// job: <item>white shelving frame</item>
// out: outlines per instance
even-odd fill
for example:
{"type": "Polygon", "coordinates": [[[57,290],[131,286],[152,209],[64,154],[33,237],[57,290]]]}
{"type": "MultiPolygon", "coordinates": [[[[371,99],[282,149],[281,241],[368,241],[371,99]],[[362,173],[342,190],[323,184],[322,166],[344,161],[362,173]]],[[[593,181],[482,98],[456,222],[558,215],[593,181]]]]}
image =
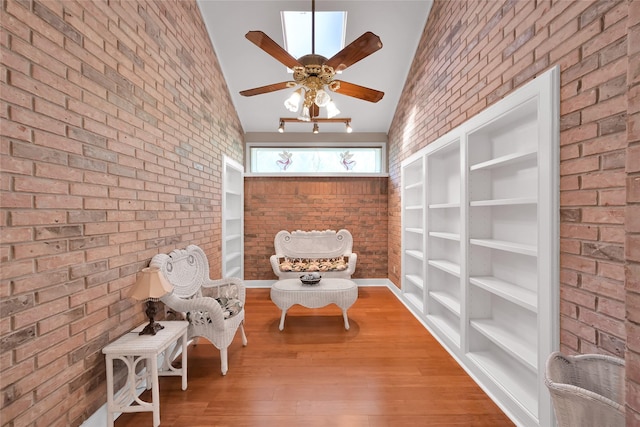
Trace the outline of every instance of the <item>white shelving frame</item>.
{"type": "Polygon", "coordinates": [[[243,279],[244,269],[244,171],[241,164],[224,155],[223,167],[222,212],[222,273],[223,277],[237,277],[243,279]]]}
{"type": "Polygon", "coordinates": [[[415,315],[420,317],[438,340],[519,427],[555,426],[555,421],[550,398],[544,382],[544,367],[548,355],[559,347],[559,67],[554,67],[408,158],[401,164],[402,222],[402,296],[415,315]]]}

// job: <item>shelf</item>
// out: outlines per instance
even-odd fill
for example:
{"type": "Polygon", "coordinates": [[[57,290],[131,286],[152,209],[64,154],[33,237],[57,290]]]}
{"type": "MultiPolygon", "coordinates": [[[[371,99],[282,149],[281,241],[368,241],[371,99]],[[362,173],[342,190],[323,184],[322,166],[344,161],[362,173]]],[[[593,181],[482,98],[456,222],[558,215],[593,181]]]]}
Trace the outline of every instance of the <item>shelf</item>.
{"type": "Polygon", "coordinates": [[[534,372],[537,372],[537,361],[536,346],[529,344],[523,340],[521,336],[515,334],[507,330],[498,323],[490,319],[484,319],[480,320],[471,320],[470,325],[479,332],[503,350],[520,361],[525,366],[534,372]]]}
{"type": "Polygon", "coordinates": [[[406,276],[405,274],[405,278],[414,285],[419,288],[422,289],[424,288],[424,282],[422,278],[420,276],[416,275],[407,274],[406,276]]]}
{"type": "Polygon", "coordinates": [[[422,261],[424,259],[423,252],[415,250],[406,250],[405,253],[410,256],[417,259],[422,261]]]}
{"type": "Polygon", "coordinates": [[[425,317],[451,341],[457,346],[461,345],[460,344],[460,333],[455,329],[446,321],[444,317],[439,316],[435,315],[428,315],[425,317]]]}
{"type": "Polygon", "coordinates": [[[491,276],[482,276],[478,277],[470,277],[470,283],[504,299],[509,301],[535,313],[537,312],[537,294],[532,291],[511,283],[499,279],[491,276]]]}
{"type": "Polygon", "coordinates": [[[423,208],[423,206],[421,205],[411,205],[409,206],[405,206],[405,210],[422,210],[423,208]]]}
{"type": "Polygon", "coordinates": [[[421,314],[424,310],[424,306],[423,302],[422,297],[415,294],[414,293],[406,292],[404,296],[408,303],[415,307],[421,314]]]}
{"type": "Polygon", "coordinates": [[[242,237],[242,235],[240,234],[231,234],[226,236],[225,237],[225,241],[228,242],[238,239],[241,239],[242,237]]]}
{"type": "Polygon", "coordinates": [[[498,384],[511,395],[513,399],[526,409],[535,420],[538,416],[538,405],[537,390],[533,381],[533,387],[526,387],[530,382],[523,381],[518,372],[507,368],[509,360],[504,360],[495,354],[487,351],[467,353],[468,358],[479,367],[498,384]]]}
{"type": "Polygon", "coordinates": [[[406,230],[405,231],[417,234],[423,234],[424,232],[425,231],[421,228],[416,228],[408,227],[404,229],[406,230]]]}
{"type": "Polygon", "coordinates": [[[434,237],[443,239],[456,241],[460,241],[460,235],[455,233],[439,232],[430,232],[428,234],[430,237],[434,237]]]}
{"type": "Polygon", "coordinates": [[[242,256],[242,253],[240,252],[235,252],[228,254],[225,259],[225,262],[229,262],[242,256]]]}
{"type": "Polygon", "coordinates": [[[429,265],[439,269],[460,278],[460,267],[458,264],[445,260],[429,260],[428,263],[429,265]]]}
{"type": "Polygon", "coordinates": [[[429,292],[430,299],[431,298],[439,303],[453,313],[458,316],[460,316],[460,301],[449,294],[445,292],[439,291],[433,291],[429,292]]]}
{"type": "Polygon", "coordinates": [[[457,208],[461,207],[459,202],[455,202],[453,203],[444,203],[430,204],[429,207],[431,209],[442,209],[453,208],[457,208]]]}
{"type": "Polygon", "coordinates": [[[496,206],[519,205],[536,204],[537,200],[534,196],[529,198],[517,198],[499,199],[487,200],[471,201],[469,206],[496,206]]]}
{"type": "Polygon", "coordinates": [[[232,216],[228,216],[228,214],[225,218],[225,221],[238,221],[242,219],[241,217],[232,216]]]}
{"type": "Polygon", "coordinates": [[[508,252],[517,253],[524,255],[533,256],[537,256],[537,249],[534,245],[530,245],[517,243],[498,240],[490,239],[470,239],[470,243],[474,245],[500,250],[508,252]]]}
{"type": "Polygon", "coordinates": [[[415,183],[409,184],[404,187],[406,189],[404,190],[409,190],[417,188],[421,188],[423,187],[423,183],[421,182],[417,182],[415,183]]]}
{"type": "Polygon", "coordinates": [[[226,272],[226,277],[235,277],[236,274],[240,272],[240,268],[239,267],[235,267],[226,272]]]}
{"type": "Polygon", "coordinates": [[[508,165],[526,161],[537,157],[537,151],[530,151],[528,152],[514,153],[506,155],[490,160],[472,165],[470,168],[471,171],[507,166],[508,165]]]}

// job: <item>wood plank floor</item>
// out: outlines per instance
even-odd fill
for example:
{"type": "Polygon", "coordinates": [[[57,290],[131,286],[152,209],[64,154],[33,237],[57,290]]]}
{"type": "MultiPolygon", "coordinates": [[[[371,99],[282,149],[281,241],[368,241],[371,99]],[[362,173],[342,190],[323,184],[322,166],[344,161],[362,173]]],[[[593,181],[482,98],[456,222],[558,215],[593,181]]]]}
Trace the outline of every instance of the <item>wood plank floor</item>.
{"type": "MultiPolygon", "coordinates": [[[[219,352],[205,340],[188,348],[188,389],[182,392],[179,377],[160,377],[161,423],[162,427],[233,426],[286,427],[290,426],[319,427],[333,426],[362,427],[433,426],[497,427],[514,425],[387,288],[381,287],[360,287],[358,301],[349,309],[350,331],[345,331],[340,309],[334,305],[312,310],[297,306],[290,309],[282,332],[278,330],[280,312],[270,300],[268,289],[247,289],[245,328],[249,345],[243,348],[237,335],[229,350],[229,372],[221,377],[219,352]]],[[[152,413],[122,414],[116,421],[116,427],[152,425],[152,413]]],[[[146,391],[141,397],[149,399],[146,391]]]]}

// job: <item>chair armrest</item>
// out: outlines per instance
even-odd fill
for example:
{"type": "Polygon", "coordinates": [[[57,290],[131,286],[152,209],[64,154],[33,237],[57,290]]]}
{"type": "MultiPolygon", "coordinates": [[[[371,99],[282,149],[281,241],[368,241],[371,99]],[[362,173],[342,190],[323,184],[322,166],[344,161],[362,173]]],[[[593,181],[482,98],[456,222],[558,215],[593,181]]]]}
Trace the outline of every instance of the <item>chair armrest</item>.
{"type": "Polygon", "coordinates": [[[357,260],[357,254],[355,253],[348,253],[343,256],[348,257],[348,261],[347,270],[349,273],[349,275],[353,275],[355,273],[357,260]]]}
{"type": "Polygon", "coordinates": [[[214,298],[206,297],[197,297],[190,299],[183,299],[176,296],[171,292],[160,299],[163,303],[172,309],[179,312],[194,312],[198,311],[207,312],[213,324],[217,328],[223,328],[224,320],[224,314],[220,305],[214,298]]]}
{"type": "Polygon", "coordinates": [[[235,277],[230,277],[214,280],[209,279],[202,283],[202,288],[210,289],[217,288],[217,293],[212,297],[230,297],[239,299],[244,304],[246,297],[246,287],[243,280],[235,277]]]}
{"type": "Polygon", "coordinates": [[[280,277],[280,268],[279,259],[283,257],[281,256],[275,255],[271,255],[270,258],[270,263],[273,271],[276,276],[280,277]]]}

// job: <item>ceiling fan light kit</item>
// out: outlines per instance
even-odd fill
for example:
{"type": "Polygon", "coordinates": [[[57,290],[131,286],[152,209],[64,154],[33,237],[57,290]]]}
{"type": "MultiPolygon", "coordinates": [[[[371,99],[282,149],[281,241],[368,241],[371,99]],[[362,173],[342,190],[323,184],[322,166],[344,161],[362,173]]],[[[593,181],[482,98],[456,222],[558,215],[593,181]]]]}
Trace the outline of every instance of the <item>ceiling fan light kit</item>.
{"type": "MultiPolygon", "coordinates": [[[[281,82],[239,92],[244,96],[252,96],[290,88],[298,87],[284,103],[286,109],[291,112],[298,112],[302,100],[302,109],[297,121],[314,122],[314,134],[318,129],[318,117],[320,108],[327,108],[327,119],[332,119],[341,113],[326,90],[375,103],[383,98],[384,92],[379,91],[347,82],[334,79],[336,72],[341,72],[350,66],[382,48],[382,43],[379,37],[371,32],[366,32],[329,59],[315,53],[315,0],[312,0],[312,53],[296,59],[274,41],[261,31],[250,31],[244,36],[250,41],[293,71],[293,81],[281,82]]],[[[279,132],[284,132],[284,123],[281,118],[279,132]]],[[[350,118],[346,123],[348,132],[350,132],[350,118]]]]}

